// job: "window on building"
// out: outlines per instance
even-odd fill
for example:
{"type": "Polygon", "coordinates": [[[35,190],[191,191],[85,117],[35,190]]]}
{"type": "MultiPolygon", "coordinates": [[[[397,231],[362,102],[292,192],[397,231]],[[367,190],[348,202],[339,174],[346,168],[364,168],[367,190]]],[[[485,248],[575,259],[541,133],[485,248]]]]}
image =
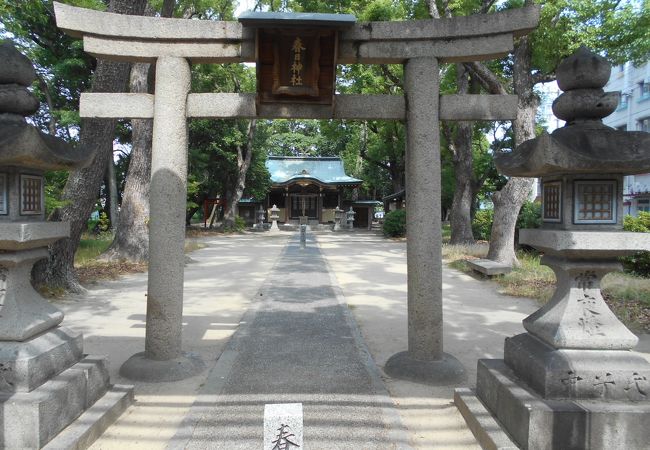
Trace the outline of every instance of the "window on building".
{"type": "Polygon", "coordinates": [[[647,118],[640,119],[638,122],[638,129],[639,131],[650,132],[650,117],[645,117],[647,118]]]}
{"type": "Polygon", "coordinates": [[[641,199],[637,200],[637,211],[639,211],[650,212],[650,199],[641,199]]]}
{"type": "Polygon", "coordinates": [[[650,82],[643,81],[639,83],[640,87],[640,97],[643,98],[649,98],[650,96],[650,82]]]}
{"type": "Polygon", "coordinates": [[[619,105],[617,109],[626,109],[628,105],[628,101],[629,95],[624,93],[620,95],[620,98],[619,105]]]}

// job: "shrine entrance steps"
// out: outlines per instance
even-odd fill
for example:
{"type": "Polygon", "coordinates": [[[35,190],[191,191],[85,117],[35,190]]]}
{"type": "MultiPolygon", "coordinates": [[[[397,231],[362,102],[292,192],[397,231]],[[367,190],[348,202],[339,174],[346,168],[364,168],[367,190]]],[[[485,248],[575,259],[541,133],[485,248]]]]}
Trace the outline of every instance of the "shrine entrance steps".
{"type": "MultiPolygon", "coordinates": [[[[195,402],[168,448],[177,449],[217,448],[240,449],[270,449],[274,446],[264,438],[265,405],[302,404],[303,424],[302,434],[305,448],[350,449],[373,449],[408,448],[408,437],[356,325],[342,299],[339,288],[313,236],[309,232],[306,249],[301,249],[298,235],[291,239],[257,294],[259,301],[245,314],[237,331],[213,368],[195,402]]],[[[297,436],[300,430],[291,429],[297,436]]]]}

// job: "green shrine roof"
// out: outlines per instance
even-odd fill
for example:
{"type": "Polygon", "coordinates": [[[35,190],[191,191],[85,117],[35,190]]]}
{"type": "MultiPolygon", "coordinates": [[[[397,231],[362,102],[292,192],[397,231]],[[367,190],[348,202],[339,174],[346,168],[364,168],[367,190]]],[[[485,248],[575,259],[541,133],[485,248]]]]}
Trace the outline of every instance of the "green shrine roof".
{"type": "Polygon", "coordinates": [[[313,181],[323,184],[342,185],[359,185],[363,181],[346,175],[342,161],[339,157],[295,157],[269,156],[265,164],[271,175],[272,184],[288,184],[296,182],[300,180],[313,181]]]}
{"type": "Polygon", "coordinates": [[[316,26],[345,27],[350,26],[356,23],[356,16],[349,14],[302,13],[271,12],[245,11],[239,15],[238,20],[245,26],[263,27],[266,26],[279,26],[283,27],[287,26],[291,27],[296,26],[316,26]]]}

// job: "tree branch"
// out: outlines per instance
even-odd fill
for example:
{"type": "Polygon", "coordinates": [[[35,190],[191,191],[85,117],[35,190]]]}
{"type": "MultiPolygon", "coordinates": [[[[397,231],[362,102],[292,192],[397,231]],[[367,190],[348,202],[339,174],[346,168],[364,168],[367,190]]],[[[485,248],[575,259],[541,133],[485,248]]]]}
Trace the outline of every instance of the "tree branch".
{"type": "Polygon", "coordinates": [[[390,80],[396,87],[400,87],[402,86],[402,82],[400,78],[394,75],[390,70],[387,65],[381,63],[380,68],[384,76],[390,80]]]}
{"type": "Polygon", "coordinates": [[[495,1],[496,0],[483,0],[482,5],[479,11],[479,14],[484,14],[488,12],[490,8],[494,5],[495,1]]]}
{"type": "Polygon", "coordinates": [[[486,66],[479,62],[468,62],[463,65],[468,68],[485,89],[491,94],[498,95],[506,95],[508,93],[503,85],[496,75],[486,66]]]}
{"type": "Polygon", "coordinates": [[[49,134],[55,137],[56,133],[56,122],[54,116],[54,104],[51,95],[49,87],[41,75],[37,73],[37,79],[40,87],[45,97],[49,112],[50,118],[48,122],[48,126],[49,134]]]}
{"type": "Polygon", "coordinates": [[[556,80],[556,76],[555,73],[547,74],[540,72],[538,72],[532,75],[532,79],[534,84],[551,82],[556,80]]]}

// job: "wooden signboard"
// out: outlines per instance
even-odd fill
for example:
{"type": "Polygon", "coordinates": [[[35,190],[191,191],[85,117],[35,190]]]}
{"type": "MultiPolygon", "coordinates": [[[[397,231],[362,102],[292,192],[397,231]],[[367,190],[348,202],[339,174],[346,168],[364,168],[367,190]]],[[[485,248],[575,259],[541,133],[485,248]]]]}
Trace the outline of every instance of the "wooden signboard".
{"type": "Polygon", "coordinates": [[[291,28],[287,29],[257,29],[257,81],[258,101],[262,103],[303,103],[332,104],[335,78],[337,43],[337,30],[327,30],[291,28]]]}

